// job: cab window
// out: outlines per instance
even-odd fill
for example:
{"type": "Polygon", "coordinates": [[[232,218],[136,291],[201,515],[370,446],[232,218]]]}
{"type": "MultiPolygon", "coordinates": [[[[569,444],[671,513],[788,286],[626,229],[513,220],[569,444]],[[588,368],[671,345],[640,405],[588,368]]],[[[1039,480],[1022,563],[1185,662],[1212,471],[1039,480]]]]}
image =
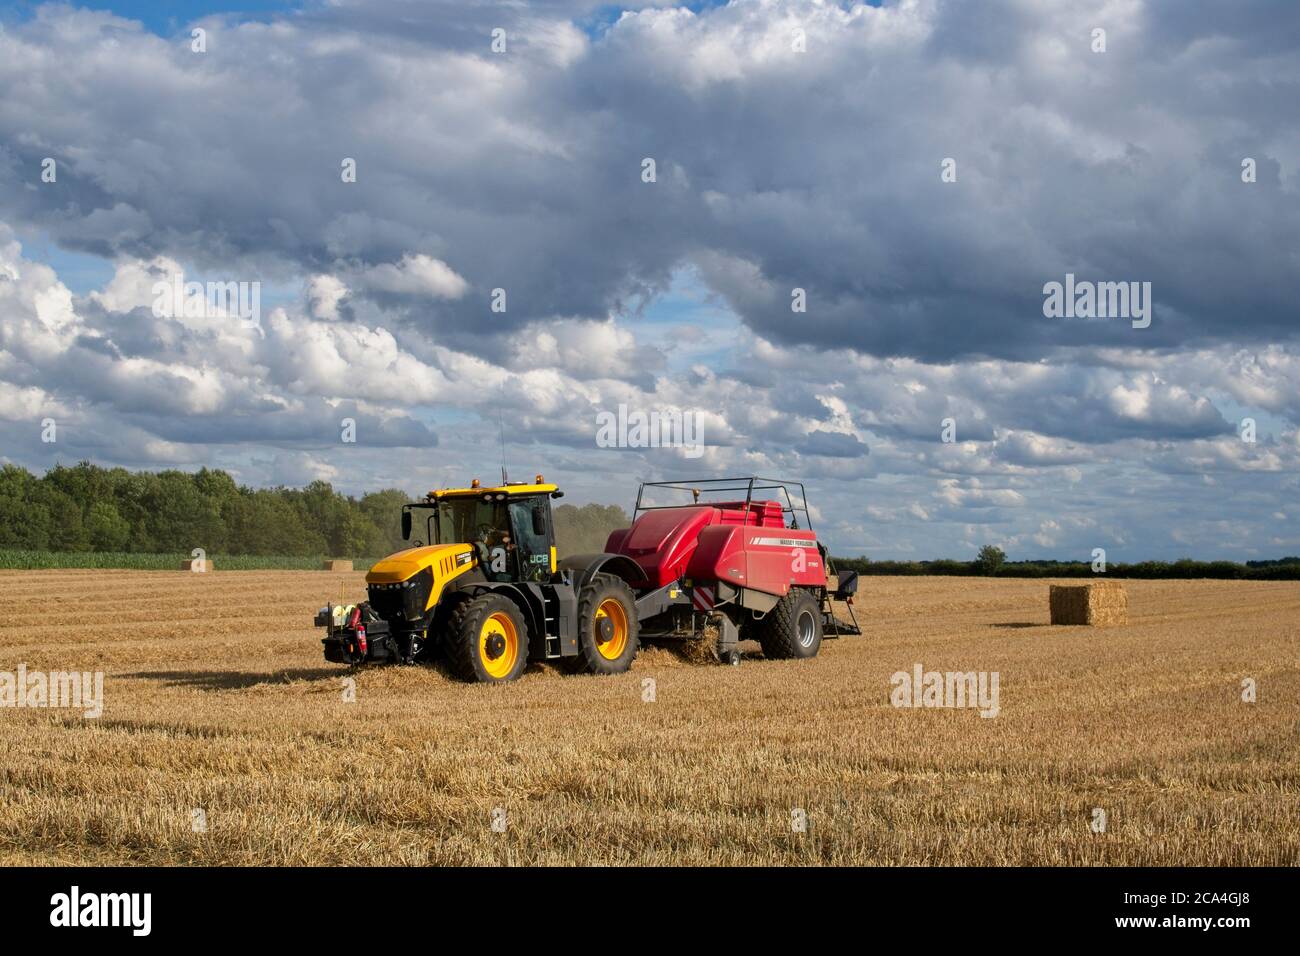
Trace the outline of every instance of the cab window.
{"type": "Polygon", "coordinates": [[[547,510],[542,500],[534,498],[510,502],[510,512],[516,537],[516,556],[521,580],[541,581],[550,579],[550,550],[552,537],[547,510]]]}
{"type": "Polygon", "coordinates": [[[483,572],[489,580],[498,581],[517,580],[517,572],[513,558],[514,545],[510,525],[510,515],[507,502],[466,496],[462,498],[443,499],[438,505],[437,531],[439,543],[467,543],[473,547],[483,572]]]}

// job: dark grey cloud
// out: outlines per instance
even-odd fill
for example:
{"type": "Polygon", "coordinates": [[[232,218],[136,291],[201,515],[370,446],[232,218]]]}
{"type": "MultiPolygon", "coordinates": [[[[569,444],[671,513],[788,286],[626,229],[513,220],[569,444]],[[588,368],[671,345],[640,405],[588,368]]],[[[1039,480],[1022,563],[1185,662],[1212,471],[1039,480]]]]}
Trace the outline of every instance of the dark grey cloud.
{"type": "Polygon", "coordinates": [[[1294,167],[1283,165],[1300,129],[1294,109],[1300,48],[1281,49],[1273,38],[1300,30],[1300,7],[1252,4],[1240,18],[1184,6],[1109,13],[1109,51],[1091,53],[1088,27],[1102,15],[1070,4],[927,4],[879,9],[742,4],[698,13],[653,9],[623,18],[593,41],[569,21],[571,5],[438,7],[392,4],[316,8],[273,25],[213,23],[206,55],[97,14],[52,11],[6,31],[0,76],[11,93],[0,119],[0,171],[20,188],[0,193],[0,218],[41,227],[68,248],[144,258],[165,254],[257,273],[362,269],[418,252],[444,261],[470,284],[457,300],[383,302],[462,349],[486,352],[480,326],[511,329],[551,315],[598,319],[664,287],[675,266],[707,254],[751,265],[742,287],[706,270],[744,321],[773,340],[937,360],[975,354],[1030,358],[1061,346],[1182,348],[1210,342],[1291,340],[1300,281],[1293,257],[1300,212],[1294,167]],[[1150,280],[1157,307],[1152,328],[1043,318],[1041,285],[1069,273],[1096,280],[1150,280]],[[1251,76],[1266,61],[1274,81],[1241,82],[1239,104],[1221,97],[1215,75],[1251,76]],[[489,53],[485,31],[506,20],[519,40],[505,56],[489,53]],[[58,185],[36,182],[44,155],[61,161],[58,185]],[[789,51],[789,24],[808,29],[807,53],[789,51]],[[791,318],[790,289],[807,289],[809,313],[791,318]],[[489,293],[502,286],[510,298],[504,316],[488,311],[489,293]],[[1244,154],[1259,162],[1259,182],[1239,181],[1244,154]],[[358,159],[359,182],[340,183],[342,158],[358,159]],[[659,182],[640,182],[642,158],[657,159],[659,182]],[[940,183],[939,162],[956,158],[958,182],[940,183]]]}

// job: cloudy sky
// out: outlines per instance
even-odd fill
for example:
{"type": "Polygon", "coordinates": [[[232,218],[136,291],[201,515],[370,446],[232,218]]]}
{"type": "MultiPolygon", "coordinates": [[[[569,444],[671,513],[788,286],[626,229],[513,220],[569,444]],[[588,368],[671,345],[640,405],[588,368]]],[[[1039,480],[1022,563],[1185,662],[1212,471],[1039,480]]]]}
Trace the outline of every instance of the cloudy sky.
{"type": "Polygon", "coordinates": [[[1015,557],[1108,558],[1258,558],[1300,553],[1300,6],[1288,1],[1191,4],[1174,0],[902,0],[878,6],[797,0],[645,5],[377,0],[110,2],[8,5],[0,15],[0,460],[38,470],[83,459],[135,468],[222,466],[253,486],[326,479],[349,493],[398,486],[414,493],[500,472],[500,421],[514,478],[543,471],[576,501],[631,504],[637,480],[759,473],[807,481],[818,528],[837,553],[886,558],[968,557],[993,542],[1015,557]],[[1151,322],[1045,315],[1045,284],[1076,281],[1150,283],[1151,322]],[[597,446],[597,418],[620,407],[695,415],[706,450],[597,446]],[[157,282],[259,283],[258,319],[158,305],[157,282]]]}

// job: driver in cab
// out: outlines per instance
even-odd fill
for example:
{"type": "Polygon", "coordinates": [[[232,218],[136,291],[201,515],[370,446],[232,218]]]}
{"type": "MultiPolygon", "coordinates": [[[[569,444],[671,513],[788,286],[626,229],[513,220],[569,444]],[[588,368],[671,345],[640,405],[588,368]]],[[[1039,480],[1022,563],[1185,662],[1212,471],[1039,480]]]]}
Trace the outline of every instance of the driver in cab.
{"type": "Polygon", "coordinates": [[[474,543],[484,574],[491,580],[510,580],[516,576],[511,572],[516,568],[517,550],[508,527],[495,528],[487,524],[483,524],[478,527],[474,543]]]}

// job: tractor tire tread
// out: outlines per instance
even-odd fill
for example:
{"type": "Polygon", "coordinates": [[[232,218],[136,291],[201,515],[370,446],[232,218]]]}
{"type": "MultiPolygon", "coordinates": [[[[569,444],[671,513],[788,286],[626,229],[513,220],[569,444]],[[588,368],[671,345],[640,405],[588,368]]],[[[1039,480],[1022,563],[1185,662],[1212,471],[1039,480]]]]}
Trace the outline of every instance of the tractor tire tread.
{"type": "Polygon", "coordinates": [[[590,585],[583,590],[578,603],[579,654],[564,659],[566,669],[572,674],[612,674],[626,671],[639,652],[639,623],[636,619],[636,600],[632,589],[621,579],[610,575],[598,574],[590,585]],[[628,641],[631,649],[625,665],[621,670],[609,670],[611,662],[599,657],[599,653],[584,640],[585,629],[589,627],[599,604],[613,593],[621,598],[628,611],[628,641]]]}
{"type": "MultiPolygon", "coordinates": [[[[475,665],[479,649],[478,641],[484,618],[498,610],[506,610],[512,613],[519,624],[520,615],[514,602],[499,594],[487,592],[466,600],[459,601],[448,616],[448,628],[443,641],[447,664],[453,675],[462,680],[472,682],[482,682],[483,678],[479,674],[475,665]]],[[[519,638],[524,643],[520,653],[526,667],[528,640],[524,628],[520,628],[519,638]]],[[[522,665],[516,674],[507,679],[514,679],[524,670],[522,665]]]]}

